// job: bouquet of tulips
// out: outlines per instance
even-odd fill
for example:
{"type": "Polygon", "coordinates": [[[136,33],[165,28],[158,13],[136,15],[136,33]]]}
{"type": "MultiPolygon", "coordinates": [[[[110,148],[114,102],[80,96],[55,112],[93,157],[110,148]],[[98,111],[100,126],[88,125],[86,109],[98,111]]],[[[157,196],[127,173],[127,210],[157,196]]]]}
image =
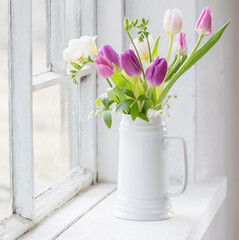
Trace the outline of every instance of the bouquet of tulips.
{"type": "Polygon", "coordinates": [[[160,36],[154,41],[152,37],[147,30],[147,26],[149,21],[144,19],[132,21],[125,19],[124,23],[124,27],[131,42],[130,48],[124,52],[119,56],[110,45],[105,45],[97,52],[97,48],[95,42],[96,37],[83,36],[79,39],[74,39],[69,42],[69,47],[64,50],[64,59],[69,62],[73,68],[70,72],[73,82],[77,84],[76,78],[77,74],[86,64],[95,63],[99,77],[106,79],[109,85],[106,93],[98,97],[95,102],[96,108],[90,115],[100,115],[104,120],[109,129],[112,124],[111,112],[120,112],[124,114],[130,114],[133,121],[138,117],[149,122],[149,118],[157,116],[161,114],[167,113],[170,108],[170,99],[176,97],[176,95],[168,95],[169,91],[180,76],[190,68],[211,49],[220,38],[230,21],[225,24],[215,33],[199,48],[201,42],[203,37],[211,35],[212,31],[212,10],[207,7],[202,10],[201,15],[196,24],[195,29],[199,36],[196,44],[188,56],[187,53],[186,35],[182,31],[182,16],[180,11],[176,9],[167,11],[164,18],[164,29],[170,37],[168,51],[166,58],[160,58],[158,55],[158,49],[160,36]],[[130,31],[135,28],[137,31],[138,37],[133,40],[130,31]],[[173,61],[169,62],[172,48],[175,55],[173,61]]]}

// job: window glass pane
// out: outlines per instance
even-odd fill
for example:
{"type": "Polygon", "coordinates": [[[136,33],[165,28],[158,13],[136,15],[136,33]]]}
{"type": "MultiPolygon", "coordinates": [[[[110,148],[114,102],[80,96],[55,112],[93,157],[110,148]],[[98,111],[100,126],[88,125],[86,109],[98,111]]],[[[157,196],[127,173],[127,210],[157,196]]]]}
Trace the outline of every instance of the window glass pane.
{"type": "Polygon", "coordinates": [[[61,177],[77,165],[78,154],[77,137],[78,139],[77,128],[77,100],[76,102],[77,87],[72,85],[71,80],[69,82],[44,89],[33,93],[33,112],[34,154],[35,176],[35,190],[36,195],[52,185],[61,177]]]}
{"type": "Polygon", "coordinates": [[[32,35],[33,47],[32,51],[33,67],[32,71],[33,73],[37,73],[42,72],[47,70],[46,61],[46,9],[45,0],[32,0],[32,35]]]}
{"type": "Polygon", "coordinates": [[[8,42],[7,44],[8,38],[8,1],[4,0],[0,0],[0,7],[1,11],[0,18],[0,30],[1,28],[0,41],[0,91],[0,125],[0,220],[5,217],[7,217],[10,213],[10,181],[9,174],[10,176],[9,167],[9,145],[8,110],[8,58],[7,54],[8,42]]]}

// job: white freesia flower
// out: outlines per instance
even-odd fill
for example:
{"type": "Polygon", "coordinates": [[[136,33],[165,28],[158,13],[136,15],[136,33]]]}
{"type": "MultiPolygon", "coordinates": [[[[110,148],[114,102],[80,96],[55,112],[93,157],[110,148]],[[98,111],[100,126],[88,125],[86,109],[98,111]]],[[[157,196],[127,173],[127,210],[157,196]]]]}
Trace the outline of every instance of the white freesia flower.
{"type": "Polygon", "coordinates": [[[157,110],[159,111],[153,109],[149,109],[147,112],[147,116],[149,120],[150,119],[154,117],[158,117],[158,116],[162,115],[162,111],[161,110],[157,110]]]}
{"type": "Polygon", "coordinates": [[[98,36],[92,36],[94,37],[88,36],[82,36],[80,39],[81,43],[84,47],[85,48],[91,53],[95,55],[97,54],[97,48],[95,42],[95,41],[97,37],[98,36]]]}
{"type": "MultiPolygon", "coordinates": [[[[149,51],[148,47],[147,40],[145,37],[144,39],[141,43],[138,39],[139,38],[136,38],[133,40],[139,53],[141,61],[145,61],[149,59],[149,51]]],[[[152,50],[153,44],[154,46],[154,41],[152,35],[149,34],[148,37],[150,47],[152,50]]],[[[133,51],[134,49],[134,48],[132,44],[131,43],[130,47],[133,51]]]]}
{"type": "Polygon", "coordinates": [[[69,41],[69,45],[65,50],[64,48],[63,54],[64,60],[68,62],[72,62],[79,61],[79,59],[83,57],[87,58],[88,57],[92,55],[90,54],[97,54],[97,48],[95,43],[96,37],[96,36],[90,37],[92,36],[83,36],[79,39],[73,39],[69,41]]]}

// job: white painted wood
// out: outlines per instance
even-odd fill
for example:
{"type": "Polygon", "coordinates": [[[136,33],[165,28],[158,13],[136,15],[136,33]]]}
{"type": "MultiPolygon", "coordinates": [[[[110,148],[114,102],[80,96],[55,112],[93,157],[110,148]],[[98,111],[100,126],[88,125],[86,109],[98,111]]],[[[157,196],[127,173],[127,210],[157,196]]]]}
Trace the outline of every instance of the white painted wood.
{"type": "Polygon", "coordinates": [[[25,0],[21,1],[15,0],[9,0],[9,93],[10,133],[9,139],[10,141],[10,151],[11,173],[11,191],[12,213],[13,213],[26,218],[32,218],[34,203],[33,199],[34,195],[33,153],[32,132],[32,57],[31,22],[31,0],[25,0]]]}
{"type": "Polygon", "coordinates": [[[81,36],[85,35],[89,35],[92,36],[96,34],[96,0],[79,0],[80,2],[80,34],[81,36]]]}
{"type": "Polygon", "coordinates": [[[94,175],[94,183],[97,177],[97,163],[96,128],[96,119],[94,118],[88,119],[89,113],[94,109],[96,96],[96,73],[95,68],[90,75],[80,78],[79,82],[80,90],[80,101],[79,108],[80,118],[79,122],[80,126],[80,166],[90,170],[94,175]]]}
{"type": "Polygon", "coordinates": [[[33,80],[32,89],[33,93],[34,91],[38,91],[45,88],[50,87],[55,85],[60,84],[65,81],[70,80],[70,77],[68,76],[64,76],[64,75],[52,72],[48,71],[50,72],[45,72],[35,75],[33,75],[33,80]]]}
{"type": "MultiPolygon", "coordinates": [[[[125,0],[102,0],[97,2],[97,25],[98,45],[99,49],[103,44],[108,44],[112,46],[119,55],[125,48],[125,33],[123,25],[124,15],[125,10],[124,6],[125,4],[125,0]]],[[[113,121],[112,128],[109,130],[102,119],[98,118],[98,174],[99,180],[110,181],[116,181],[117,177],[118,161],[118,146],[119,138],[118,129],[121,118],[119,114],[113,114],[113,121]]],[[[104,79],[98,78],[98,95],[104,93],[108,87],[108,83],[104,79]]]]}
{"type": "MultiPolygon", "coordinates": [[[[97,2],[97,25],[98,45],[109,44],[120,53],[122,49],[122,45],[121,41],[123,41],[123,49],[129,48],[129,39],[121,31],[123,24],[124,15],[131,19],[144,17],[150,19],[149,30],[155,39],[161,34],[161,38],[159,44],[159,57],[165,57],[168,47],[169,36],[165,32],[163,28],[163,21],[164,15],[167,9],[172,9],[177,8],[181,10],[183,15],[183,29],[187,34],[188,49],[191,50],[194,46],[196,34],[194,29],[196,6],[196,1],[188,1],[186,5],[177,0],[163,1],[147,0],[149,1],[137,0],[125,1],[125,7],[123,1],[102,0],[97,2]]],[[[177,136],[184,137],[188,143],[189,173],[189,181],[194,182],[195,142],[195,70],[193,68],[180,78],[170,93],[177,93],[179,97],[173,104],[173,111],[170,118],[166,119],[169,131],[169,136],[177,136]]],[[[117,164],[118,142],[118,129],[120,118],[118,115],[114,115],[111,131],[107,128],[102,120],[99,120],[99,128],[98,135],[99,149],[98,153],[99,165],[99,179],[107,181],[117,181],[117,164]]],[[[179,179],[181,178],[180,159],[177,157],[181,155],[176,149],[172,156],[173,162],[172,167],[172,171],[179,179]]],[[[103,79],[98,79],[98,93],[102,94],[107,87],[107,83],[103,79]]],[[[134,33],[132,37],[137,37],[134,33]]]]}
{"type": "Polygon", "coordinates": [[[38,222],[49,215],[50,213],[61,206],[75,196],[82,190],[84,190],[92,184],[92,174],[88,171],[84,169],[80,168],[75,168],[65,177],[63,178],[55,185],[35,198],[35,209],[33,217],[34,222],[38,222]]]}
{"type": "Polygon", "coordinates": [[[33,240],[42,239],[47,240],[54,239],[67,229],[73,224],[83,217],[89,211],[94,208],[97,204],[103,200],[116,189],[116,185],[111,183],[98,183],[92,186],[84,192],[82,192],[63,207],[49,215],[47,219],[40,223],[34,228],[19,239],[24,240],[30,239],[33,240]]]}
{"type": "Polygon", "coordinates": [[[17,215],[13,215],[8,218],[1,221],[0,222],[0,239],[3,240],[14,240],[25,233],[32,225],[32,221],[28,219],[20,217],[17,215]]]}
{"type": "Polygon", "coordinates": [[[50,70],[56,72],[61,73],[65,73],[66,68],[66,64],[63,59],[63,51],[66,46],[67,46],[66,29],[66,17],[65,0],[47,0],[49,1],[50,11],[48,9],[48,14],[50,14],[47,25],[48,25],[48,39],[50,38],[51,39],[46,41],[48,42],[46,43],[51,44],[47,46],[49,56],[48,57],[48,65],[50,62],[50,70]]]}
{"type": "Polygon", "coordinates": [[[63,240],[72,240],[76,239],[87,240],[123,240],[133,240],[131,239],[143,240],[147,239],[154,240],[169,240],[200,240],[208,227],[225,198],[226,194],[226,177],[221,177],[219,178],[209,179],[203,183],[192,184],[184,194],[172,201],[175,215],[171,220],[165,221],[153,221],[149,222],[141,221],[129,221],[118,219],[113,216],[113,210],[115,202],[116,193],[113,193],[78,221],[70,227],[56,239],[63,240]]]}
{"type": "Polygon", "coordinates": [[[76,168],[70,172],[70,173],[49,189],[41,194],[35,198],[35,209],[32,221],[18,216],[14,215],[9,218],[5,219],[0,222],[0,240],[14,240],[22,235],[37,224],[47,217],[54,211],[62,206],[67,202],[79,194],[80,191],[83,191],[89,187],[92,183],[93,179],[92,174],[88,171],[80,168],[76,168]]]}
{"type": "Polygon", "coordinates": [[[51,70],[51,0],[45,0],[46,18],[46,64],[47,70],[51,70]]]}
{"type": "MultiPolygon", "coordinates": [[[[33,75],[33,78],[32,91],[36,91],[62,83],[66,81],[72,81],[68,75],[65,75],[48,71],[49,72],[44,72],[39,74],[33,75]]],[[[78,78],[83,77],[88,75],[91,74],[93,69],[92,66],[85,66],[78,74],[78,78]]]]}
{"type": "MultiPolygon", "coordinates": [[[[96,97],[97,86],[96,79],[96,71],[94,65],[92,65],[91,75],[82,78],[78,77],[80,88],[80,104],[79,108],[80,118],[80,166],[90,170],[94,175],[94,182],[96,181],[97,175],[97,156],[96,135],[96,131],[97,127],[95,118],[88,119],[88,115],[94,108],[94,104],[96,97]]],[[[96,0],[80,0],[80,35],[88,35],[92,36],[96,35],[96,0]]]]}
{"type": "Polygon", "coordinates": [[[238,206],[239,196],[239,186],[238,188],[239,176],[238,172],[239,166],[238,156],[239,154],[238,142],[239,130],[238,125],[239,119],[238,96],[239,83],[238,78],[238,62],[239,48],[235,47],[238,43],[239,34],[238,30],[239,22],[238,12],[239,6],[239,1],[235,0],[212,0],[210,1],[197,1],[197,17],[205,6],[205,4],[213,10],[213,30],[214,32],[227,21],[231,19],[232,21],[220,40],[215,46],[204,58],[200,60],[196,66],[196,164],[196,176],[197,180],[202,179],[209,175],[226,175],[228,179],[228,191],[226,200],[223,207],[212,224],[203,240],[209,240],[214,239],[218,240],[233,239],[239,239],[239,229],[238,225],[239,219],[239,210],[238,206]]]}

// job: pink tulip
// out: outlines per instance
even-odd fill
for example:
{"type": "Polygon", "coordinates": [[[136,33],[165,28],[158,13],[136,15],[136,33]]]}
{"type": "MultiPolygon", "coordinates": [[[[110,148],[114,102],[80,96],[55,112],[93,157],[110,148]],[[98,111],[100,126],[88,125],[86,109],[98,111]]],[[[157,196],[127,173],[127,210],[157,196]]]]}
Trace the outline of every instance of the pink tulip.
{"type": "Polygon", "coordinates": [[[207,7],[205,8],[204,8],[196,24],[195,29],[199,35],[208,36],[212,33],[212,14],[213,14],[211,9],[207,7]]]}
{"type": "Polygon", "coordinates": [[[184,56],[186,54],[187,50],[186,38],[186,34],[181,32],[182,33],[177,34],[177,35],[174,42],[173,49],[174,53],[177,54],[181,54],[179,55],[184,56]]]}
{"type": "Polygon", "coordinates": [[[174,35],[180,32],[181,32],[182,28],[182,16],[181,11],[177,10],[179,9],[176,9],[172,10],[167,10],[164,17],[164,28],[167,33],[171,35],[174,35]]]}
{"type": "Polygon", "coordinates": [[[98,75],[103,78],[107,78],[113,75],[114,68],[112,63],[103,56],[100,54],[99,53],[96,57],[95,62],[97,70],[98,75]]]}

